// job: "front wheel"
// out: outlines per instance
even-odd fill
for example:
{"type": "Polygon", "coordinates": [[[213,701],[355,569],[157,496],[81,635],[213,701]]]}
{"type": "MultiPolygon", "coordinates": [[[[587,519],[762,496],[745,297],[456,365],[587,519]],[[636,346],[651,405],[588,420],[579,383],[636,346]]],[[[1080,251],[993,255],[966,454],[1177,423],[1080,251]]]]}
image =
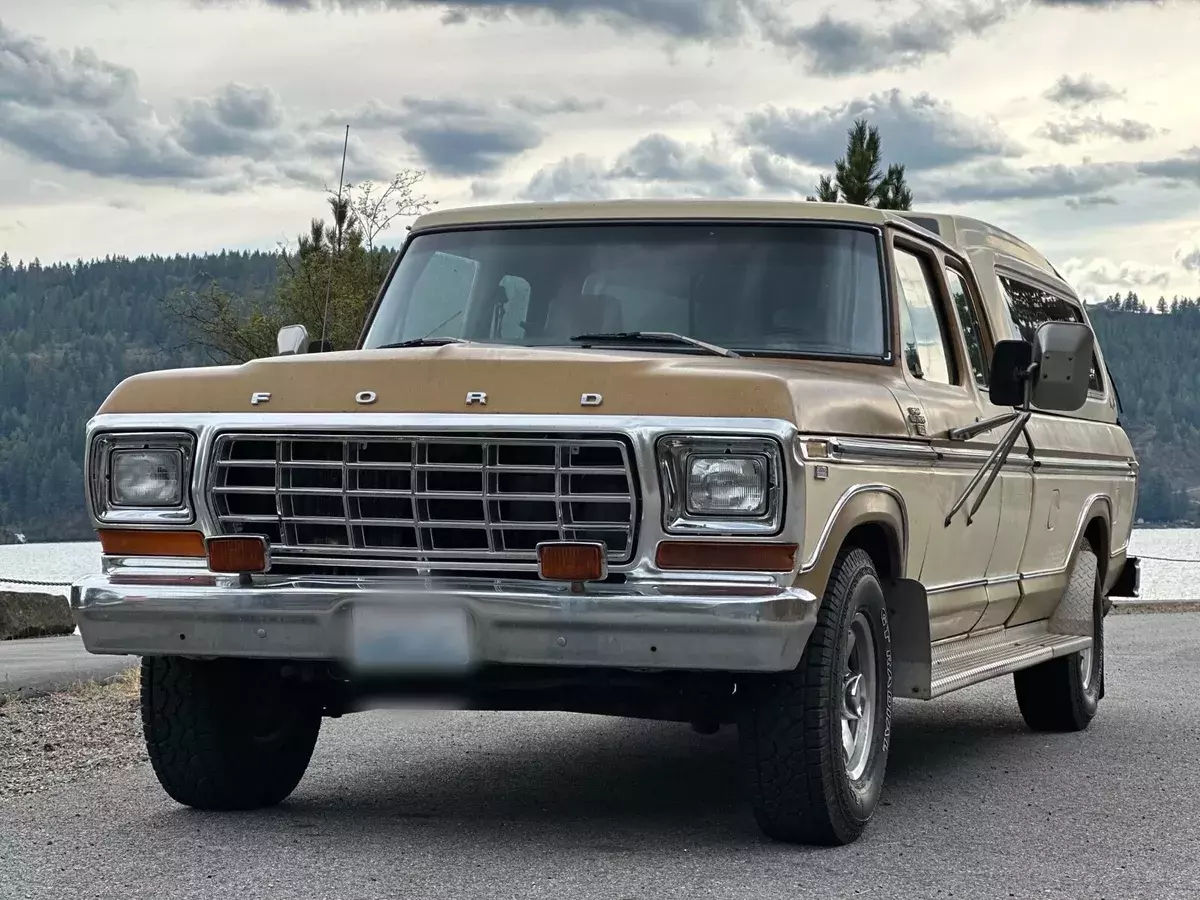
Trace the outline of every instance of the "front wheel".
{"type": "Polygon", "coordinates": [[[256,660],[201,661],[175,657],[145,658],[141,666],[141,711],[149,758],[160,783],[171,798],[184,805],[206,810],[246,810],[278,804],[292,792],[306,771],[321,725],[322,710],[301,687],[282,678],[278,665],[256,660]]]}
{"type": "Polygon", "coordinates": [[[760,828],[770,837],[789,842],[841,846],[857,840],[872,817],[882,788],[890,739],[892,703],[892,666],[889,628],[883,590],[868,553],[851,547],[838,555],[816,624],[797,670],[749,682],[738,728],[746,787],[760,828]]]}

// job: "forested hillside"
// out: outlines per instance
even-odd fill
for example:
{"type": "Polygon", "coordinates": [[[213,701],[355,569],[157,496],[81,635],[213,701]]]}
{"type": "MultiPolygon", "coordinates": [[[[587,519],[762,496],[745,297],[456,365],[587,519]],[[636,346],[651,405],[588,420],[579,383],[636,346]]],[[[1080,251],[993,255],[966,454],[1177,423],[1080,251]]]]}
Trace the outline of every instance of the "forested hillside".
{"type": "MultiPolygon", "coordinates": [[[[0,258],[0,536],[20,531],[31,541],[90,538],[91,533],[84,513],[82,467],[84,425],[108,392],[126,376],[147,370],[207,363],[163,302],[181,291],[205,291],[214,281],[229,295],[251,299],[269,294],[280,260],[274,253],[224,253],[213,255],[164,258],[112,259],[69,265],[11,264],[6,255],[0,258]]],[[[1123,400],[1125,420],[1143,465],[1143,485],[1139,513],[1147,522],[1190,521],[1195,515],[1186,491],[1200,486],[1200,302],[1189,300],[1146,304],[1133,294],[1094,307],[1092,317],[1123,400]]]]}
{"type": "Polygon", "coordinates": [[[1200,499],[1200,300],[1159,298],[1152,308],[1132,293],[1122,298],[1112,297],[1089,312],[1124,407],[1122,420],[1135,446],[1142,469],[1138,515],[1148,522],[1194,522],[1199,511],[1188,498],[1200,499]]]}
{"type": "Polygon", "coordinates": [[[190,338],[162,307],[162,300],[178,289],[200,289],[213,282],[244,296],[259,296],[276,275],[277,257],[266,253],[222,253],[217,255],[164,258],[114,259],[69,265],[11,264],[7,255],[0,256],[0,540],[23,532],[29,541],[82,539],[91,536],[83,505],[82,461],[85,423],[111,389],[125,377],[143,371],[201,363],[200,354],[186,348],[190,338]]]}

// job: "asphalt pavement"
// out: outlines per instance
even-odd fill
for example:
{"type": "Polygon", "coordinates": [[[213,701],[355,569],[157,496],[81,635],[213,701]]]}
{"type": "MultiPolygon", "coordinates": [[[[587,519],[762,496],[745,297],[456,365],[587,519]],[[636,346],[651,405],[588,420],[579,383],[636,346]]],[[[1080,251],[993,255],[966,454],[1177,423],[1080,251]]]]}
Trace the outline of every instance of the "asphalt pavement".
{"type": "Polygon", "coordinates": [[[76,634],[66,636],[0,641],[0,694],[30,694],[62,689],[81,681],[103,681],[136,664],[138,658],[127,656],[105,656],[90,654],[85,650],[81,637],[76,634]]]}
{"type": "Polygon", "coordinates": [[[1107,695],[1090,729],[1084,734],[1039,736],[1024,728],[1008,677],[926,703],[899,703],[883,804],[869,832],[853,846],[829,850],[778,845],[760,836],[738,789],[734,730],[704,738],[684,726],[572,715],[385,710],[327,721],[308,775],[287,803],[273,810],[239,814],[205,814],[181,808],[165,797],[145,764],[0,804],[0,898],[347,898],[761,898],[1196,897],[1200,872],[1200,614],[1146,614],[1109,617],[1107,695]]]}

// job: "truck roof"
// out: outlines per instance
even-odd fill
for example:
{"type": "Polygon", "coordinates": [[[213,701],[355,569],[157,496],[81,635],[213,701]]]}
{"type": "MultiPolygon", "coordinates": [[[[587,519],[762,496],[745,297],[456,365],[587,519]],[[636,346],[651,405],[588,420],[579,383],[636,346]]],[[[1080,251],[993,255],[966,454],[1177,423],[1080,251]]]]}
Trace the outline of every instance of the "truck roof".
{"type": "Polygon", "coordinates": [[[1062,277],[1046,257],[1029,243],[1002,229],[984,221],[968,216],[928,211],[911,210],[902,212],[898,215],[934,234],[964,252],[979,249],[987,249],[1022,261],[1061,281],[1062,277]]]}
{"type": "Polygon", "coordinates": [[[794,200],[694,199],[623,199],[615,200],[537,203],[532,202],[474,206],[432,211],[416,218],[411,231],[466,225],[520,223],[543,221],[658,219],[728,219],[732,220],[797,219],[859,222],[880,225],[897,218],[895,213],[852,204],[794,200]]]}
{"type": "Polygon", "coordinates": [[[1061,276],[1043,254],[1016,236],[984,221],[967,216],[930,211],[888,211],[854,204],[796,200],[711,199],[621,199],[615,200],[495,204],[434,210],[418,217],[410,228],[412,232],[459,226],[575,221],[654,220],[809,220],[864,223],[881,226],[889,223],[920,227],[961,252],[977,249],[987,249],[1021,260],[1061,282],[1061,276]]]}

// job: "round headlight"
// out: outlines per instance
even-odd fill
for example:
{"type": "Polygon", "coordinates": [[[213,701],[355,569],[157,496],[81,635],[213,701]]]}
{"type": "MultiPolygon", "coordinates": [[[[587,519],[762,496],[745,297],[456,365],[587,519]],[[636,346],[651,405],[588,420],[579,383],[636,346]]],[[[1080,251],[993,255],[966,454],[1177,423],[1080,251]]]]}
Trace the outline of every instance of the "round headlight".
{"type": "Polygon", "coordinates": [[[118,506],[129,507],[176,507],[182,504],[182,454],[174,450],[119,450],[113,452],[111,459],[111,487],[113,503],[118,506]]]}
{"type": "Polygon", "coordinates": [[[693,456],[688,460],[687,483],[687,509],[690,514],[762,515],[766,511],[769,486],[767,460],[762,457],[741,457],[729,456],[713,457],[693,456]]]}

